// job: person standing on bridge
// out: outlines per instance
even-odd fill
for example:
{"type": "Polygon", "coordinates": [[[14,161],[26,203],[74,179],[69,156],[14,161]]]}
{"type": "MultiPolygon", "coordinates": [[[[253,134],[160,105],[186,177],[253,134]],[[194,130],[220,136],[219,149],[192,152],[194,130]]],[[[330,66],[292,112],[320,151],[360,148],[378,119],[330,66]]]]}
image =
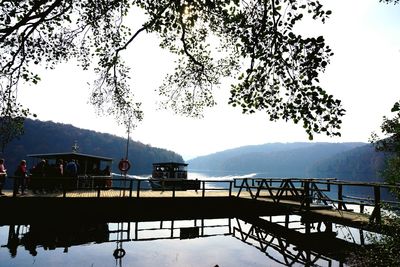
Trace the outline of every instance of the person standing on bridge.
{"type": "Polygon", "coordinates": [[[73,159],[66,164],[65,169],[66,175],[69,177],[77,177],[78,171],[78,166],[75,160],[73,159]]]}
{"type": "Polygon", "coordinates": [[[26,160],[22,160],[18,166],[14,174],[15,175],[14,188],[14,195],[18,194],[19,190],[19,187],[21,187],[21,194],[24,195],[25,193],[25,182],[27,174],[26,160]]]}
{"type": "Polygon", "coordinates": [[[6,175],[7,175],[6,170],[4,164],[4,159],[0,159],[0,195],[4,195],[4,193],[2,191],[5,181],[6,175]]]}

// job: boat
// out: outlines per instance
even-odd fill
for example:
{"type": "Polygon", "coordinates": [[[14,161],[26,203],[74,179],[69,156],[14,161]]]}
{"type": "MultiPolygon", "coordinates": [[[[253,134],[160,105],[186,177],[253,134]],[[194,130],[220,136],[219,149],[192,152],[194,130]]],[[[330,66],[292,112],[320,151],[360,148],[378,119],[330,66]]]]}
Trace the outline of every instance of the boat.
{"type": "Polygon", "coordinates": [[[28,187],[34,191],[41,190],[49,191],[63,189],[86,189],[101,188],[103,189],[112,187],[112,178],[111,174],[112,158],[103,157],[99,156],[80,153],[72,151],[74,152],[58,153],[32,154],[26,155],[31,159],[30,166],[34,166],[30,170],[30,175],[28,179],[28,187]],[[68,169],[70,163],[76,165],[76,171],[71,173],[68,169]]]}
{"type": "Polygon", "coordinates": [[[187,170],[188,164],[184,163],[176,162],[163,162],[159,163],[153,163],[152,177],[148,179],[153,190],[196,190],[200,189],[200,181],[196,179],[197,180],[192,180],[188,179],[187,170]]]}

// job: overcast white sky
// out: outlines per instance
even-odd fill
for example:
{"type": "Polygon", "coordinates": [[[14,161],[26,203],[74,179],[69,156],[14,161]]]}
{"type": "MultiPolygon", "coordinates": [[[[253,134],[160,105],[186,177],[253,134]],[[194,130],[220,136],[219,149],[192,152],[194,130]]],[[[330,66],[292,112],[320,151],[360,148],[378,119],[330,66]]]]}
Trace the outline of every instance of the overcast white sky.
{"type": "MultiPolygon", "coordinates": [[[[400,5],[396,6],[380,4],[378,0],[336,0],[324,1],[327,7],[333,11],[331,18],[325,24],[305,23],[303,31],[316,36],[323,35],[335,53],[329,66],[321,78],[322,86],[330,93],[342,100],[347,113],[343,120],[342,138],[330,138],[323,135],[315,136],[314,141],[342,142],[353,141],[367,142],[371,132],[379,130],[383,115],[390,115],[390,109],[396,100],[400,100],[400,5]]],[[[153,146],[169,149],[179,153],[186,159],[240,146],[277,142],[309,141],[301,126],[283,122],[269,122],[262,112],[252,115],[242,115],[240,110],[227,105],[230,85],[228,79],[216,93],[218,105],[206,111],[203,119],[193,119],[174,115],[171,111],[157,110],[157,95],[155,91],[162,81],[165,75],[174,66],[172,57],[165,51],[158,48],[158,41],[154,36],[142,35],[132,46],[126,55],[132,69],[132,87],[137,97],[143,101],[144,119],[131,134],[132,139],[153,146]]],[[[88,102],[90,90],[87,84],[93,82],[94,77],[90,71],[84,72],[72,62],[58,66],[55,70],[47,71],[41,74],[42,81],[36,86],[22,85],[20,89],[20,101],[38,115],[38,119],[71,124],[77,127],[126,137],[125,129],[114,122],[112,118],[98,117],[88,102]]]]}

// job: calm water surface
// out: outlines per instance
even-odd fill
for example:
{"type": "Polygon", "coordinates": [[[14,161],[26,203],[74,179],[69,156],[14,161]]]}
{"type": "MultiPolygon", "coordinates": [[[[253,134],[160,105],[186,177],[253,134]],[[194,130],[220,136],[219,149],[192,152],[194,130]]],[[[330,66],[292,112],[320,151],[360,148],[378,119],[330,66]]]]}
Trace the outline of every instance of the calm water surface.
{"type": "MultiPolygon", "coordinates": [[[[310,250],[303,250],[289,241],[265,230],[256,228],[251,224],[241,219],[205,219],[149,222],[133,222],[98,224],[92,223],[68,225],[28,225],[20,226],[6,225],[0,227],[0,266],[212,266],[304,266],[308,260],[314,263],[310,266],[341,266],[340,262],[329,256],[310,250]],[[117,249],[124,254],[116,254],[117,249]]],[[[335,226],[333,230],[337,233],[338,237],[351,243],[360,243],[360,238],[356,230],[335,226]]],[[[304,229],[297,216],[291,216],[289,227],[303,233],[304,229]]],[[[265,217],[265,220],[284,225],[284,216],[265,217]]]]}
{"type": "MultiPolygon", "coordinates": [[[[7,239],[9,226],[4,226],[0,228],[0,238],[2,246],[0,253],[0,257],[1,261],[0,266],[214,266],[218,264],[220,266],[265,266],[266,260],[265,255],[255,248],[244,244],[235,238],[222,236],[213,236],[205,238],[188,239],[184,240],[174,239],[122,242],[122,247],[126,253],[120,260],[116,259],[113,254],[117,247],[121,247],[121,243],[117,242],[111,242],[97,243],[91,242],[66,248],[58,247],[50,249],[43,245],[38,245],[36,249],[36,255],[34,256],[23,246],[18,246],[16,255],[12,257],[8,248],[2,245],[7,245],[7,239]]],[[[157,233],[143,233],[141,238],[158,234],[160,238],[170,234],[162,230],[157,233]]],[[[148,223],[142,223],[141,227],[152,227],[152,222],[148,223]]],[[[110,228],[116,228],[117,224],[110,224],[110,228]]],[[[132,229],[134,229],[134,223],[131,223],[132,229]]]]}

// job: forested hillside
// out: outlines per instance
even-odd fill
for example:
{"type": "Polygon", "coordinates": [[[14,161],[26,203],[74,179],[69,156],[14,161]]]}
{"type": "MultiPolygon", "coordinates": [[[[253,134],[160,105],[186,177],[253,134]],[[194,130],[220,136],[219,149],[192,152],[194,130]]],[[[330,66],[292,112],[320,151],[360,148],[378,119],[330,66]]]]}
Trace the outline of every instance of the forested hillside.
{"type": "Polygon", "coordinates": [[[371,145],[364,143],[273,143],[256,146],[249,146],[228,150],[205,156],[199,157],[188,161],[190,169],[195,170],[227,171],[257,173],[270,177],[337,177],[335,178],[354,180],[359,179],[378,180],[379,172],[383,165],[384,161],[384,155],[375,151],[371,145]]]}
{"type": "MultiPolygon", "coordinates": [[[[79,144],[79,153],[91,154],[113,158],[113,171],[118,172],[117,165],[120,159],[125,156],[126,148],[126,139],[112,135],[78,128],[71,125],[27,119],[25,122],[24,135],[18,139],[11,142],[0,157],[6,158],[6,167],[10,170],[14,169],[21,159],[26,159],[27,154],[41,153],[70,152],[75,141],[79,144]]],[[[153,147],[137,142],[131,141],[129,147],[129,159],[132,163],[131,174],[137,174],[150,173],[153,162],[174,161],[183,162],[182,157],[174,152],[163,149],[153,147]]]]}
{"type": "Polygon", "coordinates": [[[366,145],[359,147],[337,154],[330,158],[319,162],[310,168],[310,173],[317,174],[320,176],[328,176],[333,175],[336,177],[350,177],[355,180],[381,181],[379,173],[384,168],[385,158],[389,155],[382,152],[376,152],[374,146],[370,144],[366,144],[366,145]]]}

